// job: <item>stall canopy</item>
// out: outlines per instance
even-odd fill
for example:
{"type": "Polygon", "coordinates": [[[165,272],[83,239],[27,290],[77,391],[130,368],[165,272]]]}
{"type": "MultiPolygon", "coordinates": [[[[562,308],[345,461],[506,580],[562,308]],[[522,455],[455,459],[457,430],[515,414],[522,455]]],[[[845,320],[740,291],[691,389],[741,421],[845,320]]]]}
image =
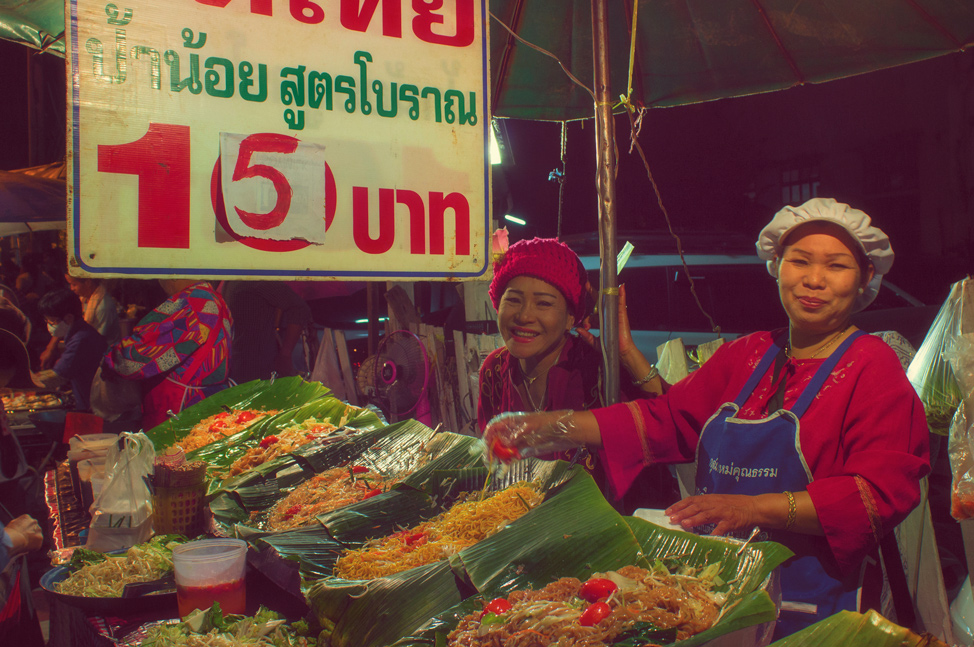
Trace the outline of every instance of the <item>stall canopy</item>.
{"type": "MultiPolygon", "coordinates": [[[[668,107],[784,89],[807,83],[819,83],[961,51],[974,42],[974,2],[949,0],[642,0],[613,0],[606,5],[611,96],[614,100],[628,91],[631,33],[635,33],[631,103],[637,106],[668,107]],[[637,27],[632,30],[634,9],[637,27]]],[[[493,115],[514,118],[558,121],[593,118],[593,97],[569,78],[554,59],[518,39],[549,52],[591,89],[593,72],[592,0],[490,0],[493,115]]]]}
{"type": "Polygon", "coordinates": [[[63,165],[51,165],[18,171],[0,171],[0,236],[28,233],[32,231],[64,229],[66,225],[66,184],[64,178],[57,175],[63,170],[63,165]]]}
{"type": "Polygon", "coordinates": [[[0,0],[0,38],[24,44],[34,48],[64,56],[64,0],[0,0]]]}

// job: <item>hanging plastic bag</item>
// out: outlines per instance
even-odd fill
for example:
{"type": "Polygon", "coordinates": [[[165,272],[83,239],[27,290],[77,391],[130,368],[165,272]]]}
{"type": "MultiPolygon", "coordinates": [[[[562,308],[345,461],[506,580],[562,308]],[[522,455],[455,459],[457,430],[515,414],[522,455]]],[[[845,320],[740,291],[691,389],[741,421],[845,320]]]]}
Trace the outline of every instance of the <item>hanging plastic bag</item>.
{"type": "Polygon", "coordinates": [[[970,279],[965,279],[952,285],[950,292],[916,354],[907,371],[907,375],[917,392],[924,406],[930,432],[948,436],[953,416],[961,401],[961,393],[946,354],[954,340],[961,334],[963,326],[974,327],[974,318],[969,308],[972,295],[970,279]],[[964,318],[966,301],[968,305],[966,324],[964,318]]]}
{"type": "Polygon", "coordinates": [[[111,447],[106,458],[107,469],[104,485],[91,507],[92,518],[86,548],[101,552],[127,548],[150,539],[152,533],[151,494],[147,478],[152,474],[155,455],[153,444],[144,433],[133,433],[125,432],[120,435],[120,443],[111,447]]]}
{"type": "Polygon", "coordinates": [[[964,280],[957,309],[960,314],[956,333],[947,339],[943,351],[944,360],[949,364],[958,396],[958,406],[951,420],[948,451],[953,478],[951,505],[951,515],[958,520],[974,519],[974,298],[968,278],[964,280]]]}

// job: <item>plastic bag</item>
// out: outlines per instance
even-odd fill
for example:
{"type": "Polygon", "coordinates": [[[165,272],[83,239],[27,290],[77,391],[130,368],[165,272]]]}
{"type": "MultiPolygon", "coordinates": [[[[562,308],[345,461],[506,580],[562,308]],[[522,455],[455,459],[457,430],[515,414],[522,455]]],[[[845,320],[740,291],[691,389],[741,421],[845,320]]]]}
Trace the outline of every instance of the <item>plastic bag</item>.
{"type": "MultiPolygon", "coordinates": [[[[953,477],[951,504],[951,514],[955,519],[962,520],[974,518],[974,332],[965,328],[962,333],[953,338],[945,353],[945,357],[949,361],[958,389],[961,394],[961,402],[951,422],[948,451],[953,477]]],[[[974,328],[974,321],[968,321],[968,327],[974,328]]]]}
{"type": "Polygon", "coordinates": [[[91,390],[89,395],[91,408],[94,413],[109,422],[115,421],[124,414],[139,411],[142,403],[142,397],[141,384],[137,381],[127,380],[115,374],[109,370],[104,371],[99,366],[92,381],[91,390]]]}
{"type": "Polygon", "coordinates": [[[86,548],[101,552],[127,548],[150,539],[152,532],[151,495],[147,480],[152,471],[155,454],[153,444],[144,433],[131,433],[125,432],[120,435],[121,449],[117,444],[110,447],[106,460],[106,478],[101,491],[91,507],[92,518],[86,548]]]}
{"type": "Polygon", "coordinates": [[[930,432],[948,436],[953,416],[961,400],[961,393],[946,355],[954,341],[962,334],[964,326],[974,326],[974,317],[969,309],[973,286],[969,283],[970,279],[965,279],[952,285],[950,292],[916,354],[907,371],[907,375],[917,392],[924,406],[930,432]],[[965,309],[967,315],[965,324],[965,309]]]}

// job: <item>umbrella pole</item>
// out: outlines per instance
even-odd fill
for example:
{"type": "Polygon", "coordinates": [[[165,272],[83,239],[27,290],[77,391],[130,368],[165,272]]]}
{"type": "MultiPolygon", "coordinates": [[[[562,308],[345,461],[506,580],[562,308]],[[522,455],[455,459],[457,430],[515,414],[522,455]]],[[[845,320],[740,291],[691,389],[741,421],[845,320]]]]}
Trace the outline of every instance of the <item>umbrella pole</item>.
{"type": "Polygon", "coordinates": [[[599,323],[603,361],[603,397],[605,406],[619,402],[618,289],[616,258],[617,253],[616,236],[616,168],[614,122],[613,118],[608,47],[607,0],[592,0],[592,9],[594,76],[597,168],[597,188],[599,199],[599,219],[600,259],[599,323]]]}

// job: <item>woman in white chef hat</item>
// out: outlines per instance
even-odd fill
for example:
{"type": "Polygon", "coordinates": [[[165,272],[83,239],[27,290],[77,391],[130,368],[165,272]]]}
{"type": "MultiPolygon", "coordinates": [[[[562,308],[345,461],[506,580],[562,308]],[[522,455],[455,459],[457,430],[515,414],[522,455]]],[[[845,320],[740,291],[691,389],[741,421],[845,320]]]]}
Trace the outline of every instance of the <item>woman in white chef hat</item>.
{"type": "Polygon", "coordinates": [[[849,318],[872,301],[894,258],[888,238],[863,212],[831,199],[815,198],[798,207],[784,207],[760,233],[756,249],[778,284],[780,300],[790,322],[787,329],[755,333],[724,344],[708,361],[662,396],[583,412],[567,411],[501,415],[488,425],[484,434],[525,455],[583,444],[599,451],[610,483],[619,496],[630,488],[647,464],[696,462],[696,493],[665,510],[671,521],[698,533],[749,535],[754,526],[796,553],[782,569],[783,606],[774,638],[789,634],[841,610],[856,610],[865,558],[920,501],[920,479],[929,472],[928,431],[922,406],[895,353],[880,339],[858,330],[849,318]]]}

